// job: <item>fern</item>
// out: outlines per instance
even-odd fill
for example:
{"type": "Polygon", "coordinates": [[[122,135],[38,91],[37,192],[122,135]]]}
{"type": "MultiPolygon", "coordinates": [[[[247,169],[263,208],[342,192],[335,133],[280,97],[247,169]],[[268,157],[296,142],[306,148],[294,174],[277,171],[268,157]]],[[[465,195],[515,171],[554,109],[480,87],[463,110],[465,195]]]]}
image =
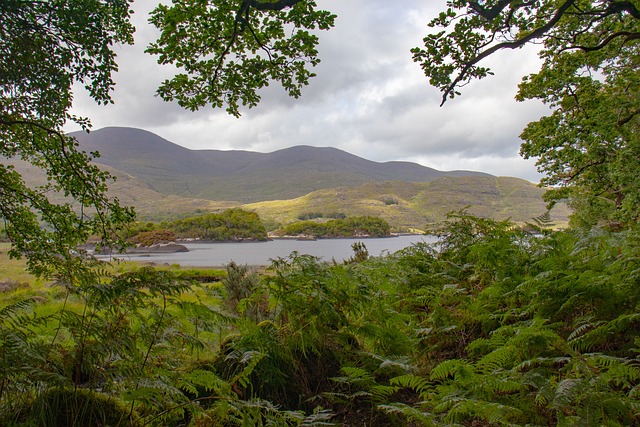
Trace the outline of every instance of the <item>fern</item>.
{"type": "Polygon", "coordinates": [[[218,394],[218,395],[227,396],[231,394],[231,385],[210,371],[199,369],[183,373],[182,373],[179,378],[177,385],[180,389],[187,391],[198,397],[200,389],[218,394]]]}
{"type": "Polygon", "coordinates": [[[441,363],[431,370],[430,377],[432,381],[443,381],[447,379],[455,379],[463,382],[470,379],[473,375],[473,366],[462,360],[451,359],[453,360],[448,360],[441,363]]]}
{"type": "Polygon", "coordinates": [[[445,421],[452,422],[463,422],[467,420],[481,420],[493,425],[512,425],[520,420],[523,414],[521,410],[512,406],[502,404],[495,402],[488,402],[480,400],[461,400],[452,406],[444,418],[445,421]]]}
{"type": "Polygon", "coordinates": [[[413,406],[401,403],[392,403],[388,404],[378,405],[378,409],[388,413],[400,415],[404,418],[411,421],[427,427],[436,426],[433,420],[433,415],[428,412],[424,412],[413,406]]]}
{"type": "Polygon", "coordinates": [[[425,393],[431,389],[430,383],[426,378],[416,375],[411,374],[407,374],[397,377],[395,377],[390,380],[390,384],[399,387],[404,388],[408,388],[412,390],[421,396],[425,393]]]}

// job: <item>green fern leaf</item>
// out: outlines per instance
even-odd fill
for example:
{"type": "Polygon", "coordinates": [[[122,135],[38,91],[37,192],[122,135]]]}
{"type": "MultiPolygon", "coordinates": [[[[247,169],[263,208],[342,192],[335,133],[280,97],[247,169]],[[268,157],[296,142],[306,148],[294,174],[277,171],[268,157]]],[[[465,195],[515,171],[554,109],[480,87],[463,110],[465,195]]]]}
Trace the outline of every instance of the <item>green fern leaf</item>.
{"type": "Polygon", "coordinates": [[[390,384],[403,388],[409,388],[420,395],[426,392],[430,387],[430,383],[426,378],[416,375],[411,374],[407,374],[397,377],[395,377],[390,380],[390,384]]]}

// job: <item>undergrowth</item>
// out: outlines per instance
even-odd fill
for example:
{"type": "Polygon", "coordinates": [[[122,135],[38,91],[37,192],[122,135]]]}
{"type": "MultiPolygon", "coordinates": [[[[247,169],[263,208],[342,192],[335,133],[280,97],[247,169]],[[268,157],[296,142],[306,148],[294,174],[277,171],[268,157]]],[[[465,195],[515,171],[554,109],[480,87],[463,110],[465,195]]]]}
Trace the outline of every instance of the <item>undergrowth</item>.
{"type": "Polygon", "coordinates": [[[234,264],[217,274],[218,283],[200,283],[195,274],[153,268],[92,270],[35,290],[18,283],[3,292],[0,313],[0,425],[92,425],[293,426],[338,425],[352,426],[483,425],[632,425],[640,423],[640,336],[640,235],[636,229],[613,232],[600,230],[548,232],[541,221],[524,231],[508,223],[472,217],[461,211],[434,232],[440,237],[437,245],[419,244],[385,257],[355,257],[348,263],[326,263],[310,256],[297,254],[274,260],[267,272],[255,272],[234,264]]]}

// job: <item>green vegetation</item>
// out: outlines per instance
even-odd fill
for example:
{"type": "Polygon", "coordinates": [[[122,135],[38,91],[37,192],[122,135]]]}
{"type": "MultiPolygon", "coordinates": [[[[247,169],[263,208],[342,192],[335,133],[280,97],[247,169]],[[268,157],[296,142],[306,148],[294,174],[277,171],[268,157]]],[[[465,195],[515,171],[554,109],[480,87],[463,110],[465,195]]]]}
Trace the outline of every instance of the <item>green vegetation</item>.
{"type": "MultiPolygon", "coordinates": [[[[356,187],[343,187],[316,191],[297,199],[269,201],[244,205],[244,208],[257,212],[263,219],[287,225],[298,220],[318,218],[331,218],[338,213],[346,213],[350,216],[373,216],[382,218],[388,222],[393,232],[423,232],[427,225],[444,221],[448,212],[459,210],[469,206],[469,212],[475,215],[499,220],[510,219],[514,222],[523,224],[546,210],[545,202],[541,198],[546,191],[522,179],[503,177],[442,177],[428,183],[386,182],[372,182],[356,187]]],[[[552,218],[557,227],[567,226],[569,211],[565,205],[559,203],[551,212],[552,218]]]]}
{"type": "Polygon", "coordinates": [[[200,283],[182,280],[175,271],[147,268],[104,271],[77,285],[60,283],[38,288],[2,290],[0,317],[0,371],[4,380],[0,389],[0,423],[45,425],[44,420],[71,425],[99,425],[114,421],[121,425],[341,425],[402,426],[425,425],[633,425],[638,423],[640,371],[637,366],[639,290],[636,285],[640,232],[636,227],[621,232],[572,230],[525,232],[509,223],[473,217],[463,212],[451,216],[448,223],[434,231],[441,238],[438,245],[419,244],[393,255],[369,258],[363,245],[354,248],[355,255],[347,264],[323,263],[312,257],[298,254],[275,260],[264,275],[233,264],[216,273],[221,283],[200,283]]]}
{"type": "Polygon", "coordinates": [[[168,222],[156,223],[151,222],[130,224],[125,233],[130,243],[142,246],[149,246],[155,244],[173,242],[177,239],[193,239],[217,241],[268,240],[265,228],[257,214],[237,208],[233,208],[217,213],[207,213],[168,222]]]}
{"type": "Polygon", "coordinates": [[[344,219],[348,216],[344,213],[333,213],[325,214],[321,212],[312,212],[308,213],[302,213],[297,216],[297,219],[302,221],[306,220],[310,220],[322,218],[344,219]]]}
{"type": "Polygon", "coordinates": [[[217,214],[207,214],[183,219],[161,224],[160,228],[167,228],[175,232],[176,236],[180,238],[195,238],[204,240],[223,241],[260,240],[267,240],[266,230],[259,217],[255,212],[248,212],[238,208],[234,209],[229,209],[217,214]]]}
{"type": "Polygon", "coordinates": [[[373,217],[361,216],[363,217],[349,217],[342,219],[335,219],[324,222],[313,221],[311,220],[296,222],[287,225],[282,228],[279,234],[289,236],[296,236],[300,235],[318,238],[360,237],[386,237],[390,236],[390,226],[384,219],[373,217]]]}
{"type": "Polygon", "coordinates": [[[133,218],[131,209],[122,207],[117,200],[106,195],[110,175],[89,162],[94,156],[79,151],[75,140],[65,135],[63,126],[71,122],[88,130],[89,120],[69,114],[75,88],[84,87],[91,98],[99,104],[111,103],[110,91],[114,88],[111,73],[118,69],[111,46],[133,43],[133,27],[130,22],[130,3],[125,0],[80,2],[67,0],[54,0],[47,2],[8,0],[0,5],[0,103],[0,158],[5,159],[21,159],[42,170],[45,179],[42,185],[30,185],[14,167],[3,160],[0,166],[0,221],[13,244],[10,251],[13,257],[26,256],[32,272],[49,275],[84,267],[74,253],[77,245],[85,242],[88,236],[97,235],[107,244],[123,243],[111,230],[133,218]],[[57,194],[76,201],[76,206],[51,198],[57,194]]]}
{"type": "MultiPolygon", "coordinates": [[[[575,208],[574,227],[561,232],[544,229],[551,216],[540,215],[527,231],[506,220],[501,222],[458,212],[432,231],[440,239],[436,245],[421,244],[392,255],[371,259],[363,245],[354,245],[354,255],[347,263],[323,263],[314,257],[297,254],[275,260],[264,275],[233,264],[224,272],[194,272],[101,264],[76,249],[92,233],[108,242],[122,240],[111,232],[131,219],[131,212],[105,196],[107,178],[60,132],[67,119],[87,127],[87,121],[69,116],[72,84],[82,82],[96,102],[108,103],[115,63],[111,45],[133,41],[127,1],[55,2],[3,2],[0,6],[0,77],[0,155],[20,157],[47,171],[45,186],[27,187],[15,168],[0,166],[0,214],[12,245],[2,251],[0,298],[0,425],[12,425],[371,426],[640,425],[640,318],[638,194],[638,50],[640,10],[630,1],[582,2],[455,1],[430,25],[444,29],[425,38],[425,48],[413,51],[429,78],[450,98],[468,80],[490,74],[478,62],[498,50],[541,40],[543,69],[522,83],[519,98],[539,98],[553,107],[551,115],[527,126],[522,154],[540,156],[539,164],[555,187],[549,200],[567,196],[575,208]],[[55,191],[75,200],[83,210],[48,199],[55,191]],[[26,266],[38,279],[15,269],[15,258],[24,255],[26,266]]],[[[151,19],[163,32],[150,51],[159,54],[162,62],[179,64],[189,72],[165,83],[159,93],[193,110],[210,102],[238,115],[238,104],[255,105],[258,91],[275,78],[295,97],[311,75],[305,66],[317,64],[316,37],[303,29],[330,28],[334,17],[307,0],[206,2],[187,0],[156,8],[151,19]]],[[[184,222],[186,232],[210,233],[222,226],[219,217],[184,222]]],[[[248,213],[235,210],[221,216],[231,223],[257,223],[248,213]]],[[[389,210],[404,206],[402,196],[376,198],[375,204],[389,210]]]]}

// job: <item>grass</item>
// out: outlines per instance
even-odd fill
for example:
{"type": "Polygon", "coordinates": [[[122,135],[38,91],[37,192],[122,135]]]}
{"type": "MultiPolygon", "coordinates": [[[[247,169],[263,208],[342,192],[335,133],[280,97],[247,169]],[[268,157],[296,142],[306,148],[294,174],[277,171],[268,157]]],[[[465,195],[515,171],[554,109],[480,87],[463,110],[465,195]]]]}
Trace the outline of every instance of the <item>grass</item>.
{"type": "MultiPolygon", "coordinates": [[[[0,243],[0,307],[8,305],[29,298],[34,298],[39,302],[37,310],[40,315],[50,315],[60,311],[66,293],[63,288],[53,285],[52,281],[40,279],[29,273],[24,259],[10,259],[7,252],[10,248],[10,243],[0,243]]],[[[185,295],[185,299],[193,301],[198,299],[217,303],[211,296],[220,292],[216,290],[222,286],[220,282],[227,275],[225,270],[210,268],[184,268],[178,265],[154,265],[153,267],[159,270],[172,271],[181,279],[194,280],[200,285],[192,287],[192,295],[185,295]]],[[[120,274],[135,271],[146,264],[128,261],[105,264],[106,272],[113,274],[120,274]]],[[[69,309],[79,309],[82,303],[72,298],[67,302],[69,309]]]]}

